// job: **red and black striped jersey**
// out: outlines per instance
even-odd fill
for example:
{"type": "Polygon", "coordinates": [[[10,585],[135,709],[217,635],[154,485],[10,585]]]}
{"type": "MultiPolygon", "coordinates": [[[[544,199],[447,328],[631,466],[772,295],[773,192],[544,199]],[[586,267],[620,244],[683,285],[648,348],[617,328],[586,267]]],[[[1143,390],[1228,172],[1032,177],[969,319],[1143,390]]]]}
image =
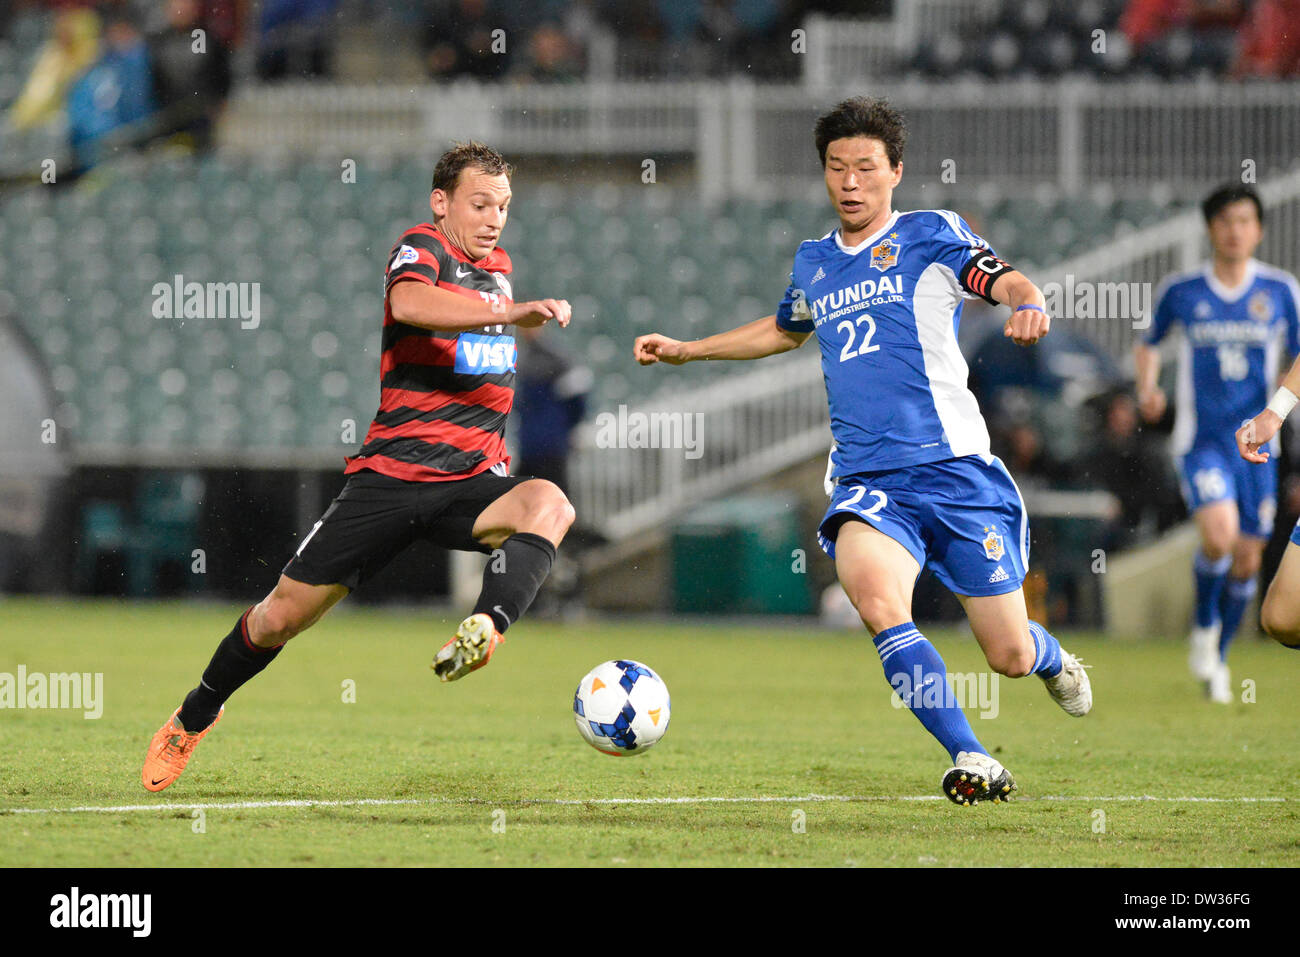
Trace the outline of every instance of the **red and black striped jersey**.
{"type": "Polygon", "coordinates": [[[517,344],[502,324],[455,332],[424,329],[394,320],[387,295],[398,281],[418,281],[505,308],[514,301],[509,276],[513,266],[507,253],[498,247],[481,261],[473,262],[434,226],[426,223],[407,230],[391,250],[386,270],[379,409],[357,455],[348,458],[345,474],[367,469],[405,480],[434,481],[464,479],[509,461],[504,442],[505,421],[513,403],[517,344]]]}

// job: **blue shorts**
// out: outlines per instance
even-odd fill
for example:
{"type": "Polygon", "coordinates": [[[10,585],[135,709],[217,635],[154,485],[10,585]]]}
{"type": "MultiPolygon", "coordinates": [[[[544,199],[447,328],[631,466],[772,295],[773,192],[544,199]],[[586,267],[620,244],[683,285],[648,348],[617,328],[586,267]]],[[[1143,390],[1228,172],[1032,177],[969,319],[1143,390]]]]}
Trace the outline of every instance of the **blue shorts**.
{"type": "Polygon", "coordinates": [[[1277,472],[1272,464],[1256,464],[1245,461],[1236,451],[1209,445],[1195,446],[1178,461],[1181,489],[1189,511],[1194,512],[1204,506],[1226,500],[1236,502],[1241,533],[1265,539],[1271,536],[1276,509],[1277,472]]]}
{"type": "Polygon", "coordinates": [[[1292,532],[1289,541],[1294,544],[1300,545],[1300,521],[1298,521],[1292,532]]]}
{"type": "Polygon", "coordinates": [[[1013,592],[1022,585],[1027,569],[1029,546],[1027,513],[1017,488],[999,458],[973,455],[889,471],[839,477],[829,507],[819,527],[819,541],[825,553],[834,558],[834,542],[845,520],[861,520],[902,544],[923,568],[928,565],[947,588],[963,596],[989,596],[1013,592]]]}

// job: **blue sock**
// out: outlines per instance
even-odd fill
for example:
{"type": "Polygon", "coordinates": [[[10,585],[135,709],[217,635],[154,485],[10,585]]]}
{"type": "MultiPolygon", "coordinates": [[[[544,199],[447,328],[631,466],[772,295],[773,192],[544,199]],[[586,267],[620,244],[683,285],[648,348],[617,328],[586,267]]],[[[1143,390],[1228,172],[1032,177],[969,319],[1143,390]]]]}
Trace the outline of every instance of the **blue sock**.
{"type": "Polygon", "coordinates": [[[1061,649],[1058,641],[1040,624],[1031,620],[1029,624],[1030,633],[1035,645],[1036,657],[1031,673],[1036,674],[1043,678],[1052,678],[1059,674],[1062,666],[1061,659],[1061,649]]]}
{"type": "Polygon", "coordinates": [[[887,679],[904,703],[946,750],[954,761],[960,751],[988,754],[975,736],[967,718],[957,703],[948,682],[945,664],[936,649],[919,631],[911,621],[880,632],[873,640],[882,662],[887,679]]]}
{"type": "Polygon", "coordinates": [[[1216,560],[1212,560],[1205,556],[1203,552],[1198,551],[1194,563],[1196,586],[1196,623],[1198,627],[1211,627],[1219,621],[1219,606],[1228,570],[1231,564],[1231,556],[1225,556],[1216,560]]]}
{"type": "Polygon", "coordinates": [[[1228,579],[1225,587],[1220,606],[1222,626],[1219,641],[1219,651],[1221,660],[1226,660],[1228,649],[1237,631],[1245,610],[1257,592],[1257,579],[1253,577],[1245,580],[1228,579]]]}

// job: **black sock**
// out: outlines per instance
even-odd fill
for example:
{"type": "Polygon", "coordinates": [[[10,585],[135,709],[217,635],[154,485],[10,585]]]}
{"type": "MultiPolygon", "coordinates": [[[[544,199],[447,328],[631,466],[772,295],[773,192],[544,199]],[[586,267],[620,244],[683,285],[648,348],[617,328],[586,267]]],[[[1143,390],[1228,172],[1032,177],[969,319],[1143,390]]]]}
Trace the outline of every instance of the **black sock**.
{"type": "Polygon", "coordinates": [[[282,651],[283,645],[265,649],[252,644],[248,636],[246,623],[251,607],[241,617],[230,633],[221,641],[203,675],[200,685],[188,694],[177,717],[185,730],[191,733],[201,731],[212,724],[225,701],[241,686],[265,668],[282,651]]]}
{"type": "Polygon", "coordinates": [[[493,619],[498,632],[504,633],[511,623],[518,620],[531,604],[550,570],[556,555],[556,547],[544,537],[530,533],[516,533],[508,538],[501,547],[499,556],[494,553],[484,572],[482,590],[472,614],[486,613],[493,619]]]}

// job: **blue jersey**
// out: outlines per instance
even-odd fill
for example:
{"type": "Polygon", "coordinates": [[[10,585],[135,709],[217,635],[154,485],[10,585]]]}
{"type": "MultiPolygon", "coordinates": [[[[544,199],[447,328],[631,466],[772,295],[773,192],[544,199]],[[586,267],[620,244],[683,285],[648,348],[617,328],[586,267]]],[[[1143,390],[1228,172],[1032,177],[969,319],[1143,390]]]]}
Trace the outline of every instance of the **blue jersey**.
{"type": "Polygon", "coordinates": [[[968,367],[958,347],[957,330],[964,298],[988,297],[994,277],[1009,269],[958,215],[946,210],[895,212],[879,231],[853,248],[843,244],[838,228],[819,240],[804,241],[795,253],[790,285],[775,317],[779,328],[817,334],[828,397],[834,443],[831,475],[838,477],[899,468],[975,454],[989,455],[989,435],[975,398],[967,387],[968,367]]]}
{"type": "MultiPolygon", "coordinates": [[[[1293,275],[1251,259],[1243,285],[1229,290],[1215,277],[1209,265],[1167,278],[1157,292],[1153,321],[1145,342],[1155,346],[1177,325],[1181,328],[1175,426],[1171,444],[1174,455],[1184,455],[1195,446],[1217,445],[1236,453],[1234,434],[1244,420],[1254,416],[1267,405],[1279,370],[1280,352],[1284,339],[1292,355],[1300,352],[1300,287],[1293,275]]],[[[1277,452],[1276,438],[1270,447],[1277,452]]]]}

